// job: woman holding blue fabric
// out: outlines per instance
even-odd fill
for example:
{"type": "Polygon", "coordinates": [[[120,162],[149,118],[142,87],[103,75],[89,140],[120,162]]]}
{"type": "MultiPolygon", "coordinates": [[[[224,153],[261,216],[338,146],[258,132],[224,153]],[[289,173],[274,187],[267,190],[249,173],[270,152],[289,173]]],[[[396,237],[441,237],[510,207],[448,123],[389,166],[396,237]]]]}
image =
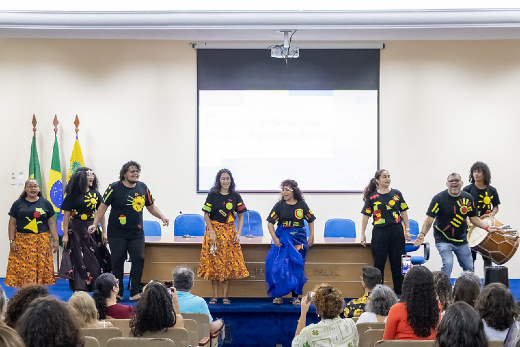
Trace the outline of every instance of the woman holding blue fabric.
{"type": "Polygon", "coordinates": [[[283,296],[292,292],[293,299],[292,303],[296,305],[301,304],[298,296],[302,294],[303,287],[307,280],[304,274],[304,268],[307,249],[314,244],[314,222],[316,218],[306,203],[296,181],[288,179],[281,183],[282,194],[280,200],[275,205],[267,218],[267,225],[273,241],[266,258],[266,267],[265,276],[268,288],[268,295],[274,298],[273,304],[282,304],[283,296]],[[310,235],[307,240],[305,229],[304,220],[308,222],[310,235]],[[274,224],[279,225],[275,231],[274,224]]]}

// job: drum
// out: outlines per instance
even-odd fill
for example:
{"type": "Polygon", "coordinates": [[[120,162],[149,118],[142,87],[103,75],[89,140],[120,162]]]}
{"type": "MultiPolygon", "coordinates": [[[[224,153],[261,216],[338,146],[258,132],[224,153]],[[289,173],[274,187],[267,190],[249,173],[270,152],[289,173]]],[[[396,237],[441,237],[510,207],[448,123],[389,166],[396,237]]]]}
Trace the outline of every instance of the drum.
{"type": "Polygon", "coordinates": [[[499,228],[499,230],[490,234],[485,230],[473,225],[470,229],[467,236],[469,246],[475,251],[479,253],[484,257],[499,265],[503,264],[510,260],[515,253],[519,245],[520,240],[516,229],[511,229],[509,225],[504,225],[489,215],[487,215],[480,217],[483,223],[489,226],[495,226],[499,228]]]}

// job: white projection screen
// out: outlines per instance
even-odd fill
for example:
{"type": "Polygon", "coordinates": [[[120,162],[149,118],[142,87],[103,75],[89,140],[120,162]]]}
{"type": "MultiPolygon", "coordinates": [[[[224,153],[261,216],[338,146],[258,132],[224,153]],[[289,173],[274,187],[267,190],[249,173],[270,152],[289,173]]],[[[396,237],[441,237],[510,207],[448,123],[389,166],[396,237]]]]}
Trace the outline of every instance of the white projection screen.
{"type": "Polygon", "coordinates": [[[198,192],[207,192],[213,185],[217,171],[224,167],[230,169],[241,192],[270,192],[277,191],[282,180],[289,178],[296,180],[305,192],[361,192],[378,167],[379,50],[332,50],[335,55],[319,54],[325,51],[316,51],[309,61],[292,60],[287,63],[271,58],[262,51],[252,50],[198,50],[198,192]],[[210,65],[200,67],[201,55],[205,57],[202,62],[210,65]],[[223,72],[228,64],[231,71],[223,72]],[[325,60],[335,56],[332,63],[325,60]],[[368,60],[373,67],[366,67],[368,60]],[[210,73],[211,77],[200,75],[210,73]],[[368,54],[368,58],[363,56],[363,52],[368,54]],[[338,52],[345,53],[338,57],[338,52]]]}

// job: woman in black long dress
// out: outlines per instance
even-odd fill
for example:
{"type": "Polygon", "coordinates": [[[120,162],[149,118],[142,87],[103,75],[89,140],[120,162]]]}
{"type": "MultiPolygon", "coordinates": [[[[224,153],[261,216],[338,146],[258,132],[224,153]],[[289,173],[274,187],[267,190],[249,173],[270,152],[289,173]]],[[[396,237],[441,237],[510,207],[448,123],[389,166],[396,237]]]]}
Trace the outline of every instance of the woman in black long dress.
{"type": "Polygon", "coordinates": [[[69,279],[69,287],[74,291],[93,291],[93,283],[102,272],[111,272],[110,257],[105,245],[107,238],[104,217],[101,221],[102,230],[97,230],[90,235],[88,227],[92,224],[101,196],[97,189],[98,181],[93,171],[85,166],[78,169],[71,177],[65,191],[66,195],[61,208],[64,212],[63,235],[64,256],[60,273],[62,277],[69,279]],[[70,263],[66,254],[70,255],[70,263]]]}

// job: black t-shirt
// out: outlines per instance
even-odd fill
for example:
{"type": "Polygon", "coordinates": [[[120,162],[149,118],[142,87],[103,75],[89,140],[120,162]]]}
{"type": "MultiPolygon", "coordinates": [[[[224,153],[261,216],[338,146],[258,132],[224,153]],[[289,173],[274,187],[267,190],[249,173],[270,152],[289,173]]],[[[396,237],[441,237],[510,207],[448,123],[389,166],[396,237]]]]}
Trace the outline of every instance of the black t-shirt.
{"type": "Polygon", "coordinates": [[[305,201],[300,200],[294,205],[290,205],[285,202],[285,200],[279,200],[274,206],[266,220],[270,223],[275,224],[282,225],[285,227],[305,227],[303,219],[307,220],[308,224],[309,223],[313,222],[316,218],[312,212],[309,208],[305,201]]]}
{"type": "Polygon", "coordinates": [[[101,197],[100,193],[96,190],[91,189],[84,194],[68,194],[64,199],[61,208],[62,210],[71,212],[71,217],[79,218],[83,220],[91,220],[94,216],[95,212],[99,206],[100,201],[101,197]]]}
{"type": "Polygon", "coordinates": [[[219,193],[210,192],[202,209],[205,212],[209,213],[210,219],[222,223],[234,223],[236,217],[235,213],[243,213],[247,211],[247,209],[239,193],[236,193],[224,195],[219,193]]]}
{"type": "Polygon", "coordinates": [[[469,193],[473,196],[477,212],[477,216],[479,217],[486,214],[491,212],[495,206],[499,206],[500,202],[499,196],[497,191],[494,187],[489,185],[484,189],[480,189],[475,186],[475,184],[471,184],[463,188],[463,190],[469,193]]]}
{"type": "Polygon", "coordinates": [[[41,233],[49,231],[48,219],[52,218],[55,213],[52,204],[47,200],[41,197],[36,202],[29,202],[24,198],[16,200],[13,204],[8,214],[16,219],[16,231],[22,233],[41,233]]]}
{"type": "Polygon", "coordinates": [[[473,198],[470,194],[464,191],[457,197],[452,197],[446,190],[435,195],[431,202],[426,214],[431,217],[435,218],[434,225],[434,237],[436,243],[443,242],[448,242],[457,245],[467,244],[467,228],[466,217],[474,217],[477,215],[473,198]]]}
{"type": "Polygon", "coordinates": [[[373,226],[377,227],[381,227],[392,224],[397,224],[401,223],[401,212],[405,211],[409,209],[400,191],[396,189],[392,189],[387,194],[381,194],[376,191],[369,195],[366,200],[363,209],[361,213],[368,216],[373,216],[373,226]]]}
{"type": "Polygon", "coordinates": [[[146,185],[142,182],[137,182],[135,187],[131,188],[126,187],[122,182],[118,181],[108,186],[103,196],[103,203],[108,206],[112,206],[108,222],[108,234],[117,232],[138,234],[142,232],[143,218],[143,207],[153,205],[154,201],[150,192],[146,185]]]}

